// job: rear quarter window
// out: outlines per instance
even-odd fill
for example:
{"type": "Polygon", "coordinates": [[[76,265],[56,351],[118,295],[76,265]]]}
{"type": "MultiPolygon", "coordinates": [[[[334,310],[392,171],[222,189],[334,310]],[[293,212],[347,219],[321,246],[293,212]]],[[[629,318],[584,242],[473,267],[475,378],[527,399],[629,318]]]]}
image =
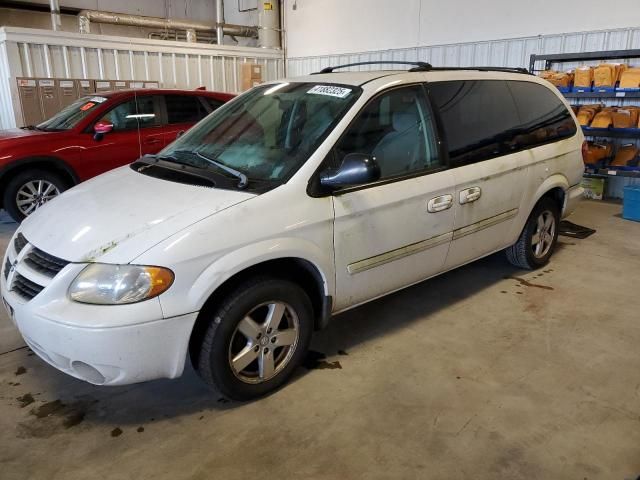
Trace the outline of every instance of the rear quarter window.
{"type": "Polygon", "coordinates": [[[428,87],[432,100],[439,112],[449,153],[450,163],[454,167],[486,160],[554,141],[574,135],[576,131],[575,123],[562,101],[544,86],[535,83],[522,81],[486,80],[471,80],[469,81],[450,81],[430,83],[428,87]]]}
{"type": "Polygon", "coordinates": [[[520,129],[523,137],[517,141],[527,147],[532,147],[574,136],[577,130],[575,122],[565,105],[555,94],[546,87],[536,83],[521,81],[508,81],[508,85],[515,101],[520,119],[520,129]]]}

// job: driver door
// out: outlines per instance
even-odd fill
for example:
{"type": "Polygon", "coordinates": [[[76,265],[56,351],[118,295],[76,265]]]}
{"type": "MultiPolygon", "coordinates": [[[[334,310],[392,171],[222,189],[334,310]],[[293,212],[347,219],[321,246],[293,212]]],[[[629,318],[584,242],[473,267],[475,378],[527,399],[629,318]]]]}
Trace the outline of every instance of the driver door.
{"type": "Polygon", "coordinates": [[[436,136],[434,120],[422,86],[408,86],[387,91],[374,98],[360,113],[333,150],[337,159],[342,159],[348,153],[362,153],[375,157],[381,169],[381,179],[373,184],[334,192],[334,238],[336,281],[336,309],[340,310],[407,286],[437,274],[442,270],[452,237],[453,221],[453,195],[455,191],[455,180],[443,161],[436,136]]]}

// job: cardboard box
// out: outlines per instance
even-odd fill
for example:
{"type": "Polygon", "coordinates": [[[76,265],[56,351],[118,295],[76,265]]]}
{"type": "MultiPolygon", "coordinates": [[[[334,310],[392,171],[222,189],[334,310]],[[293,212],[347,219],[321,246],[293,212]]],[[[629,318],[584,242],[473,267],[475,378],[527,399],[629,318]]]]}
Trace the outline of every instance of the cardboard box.
{"type": "Polygon", "coordinates": [[[263,79],[263,66],[259,64],[251,63],[241,63],[241,88],[243,91],[251,88],[262,83],[263,79]]]}
{"type": "Polygon", "coordinates": [[[604,195],[605,178],[583,178],[581,184],[584,189],[584,197],[589,199],[598,200],[602,200],[604,195]]]}

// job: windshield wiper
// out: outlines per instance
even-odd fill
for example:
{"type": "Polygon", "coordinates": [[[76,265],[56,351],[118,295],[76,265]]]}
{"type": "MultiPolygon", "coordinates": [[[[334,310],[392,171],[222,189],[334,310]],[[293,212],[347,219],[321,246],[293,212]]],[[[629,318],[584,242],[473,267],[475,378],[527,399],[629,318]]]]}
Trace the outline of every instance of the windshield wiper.
{"type": "Polygon", "coordinates": [[[231,174],[240,180],[238,184],[238,188],[242,189],[246,188],[248,184],[248,180],[247,176],[243,173],[214,160],[197,151],[193,152],[200,158],[221,169],[226,172],[231,174]]]}
{"type": "Polygon", "coordinates": [[[243,189],[247,187],[248,183],[248,179],[246,175],[239,171],[225,165],[217,161],[212,159],[197,151],[193,151],[193,153],[200,158],[230,174],[231,174],[240,180],[237,186],[239,189],[243,189]]]}

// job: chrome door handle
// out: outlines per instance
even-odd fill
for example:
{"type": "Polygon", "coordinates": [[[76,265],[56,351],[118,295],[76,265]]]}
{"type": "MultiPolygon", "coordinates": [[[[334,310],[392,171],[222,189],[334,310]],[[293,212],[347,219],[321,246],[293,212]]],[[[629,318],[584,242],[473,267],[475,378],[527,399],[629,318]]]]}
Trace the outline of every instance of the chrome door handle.
{"type": "Polygon", "coordinates": [[[460,191],[459,196],[459,204],[465,204],[473,202],[477,200],[481,197],[481,187],[471,187],[464,190],[460,191]]]}
{"type": "Polygon", "coordinates": [[[453,201],[453,195],[447,194],[433,198],[428,202],[427,207],[428,212],[433,213],[443,211],[448,209],[452,207],[453,201]]]}

